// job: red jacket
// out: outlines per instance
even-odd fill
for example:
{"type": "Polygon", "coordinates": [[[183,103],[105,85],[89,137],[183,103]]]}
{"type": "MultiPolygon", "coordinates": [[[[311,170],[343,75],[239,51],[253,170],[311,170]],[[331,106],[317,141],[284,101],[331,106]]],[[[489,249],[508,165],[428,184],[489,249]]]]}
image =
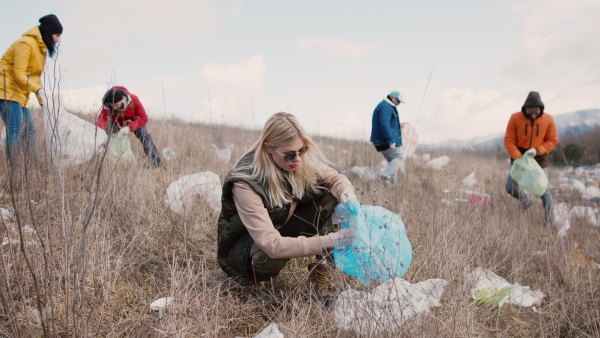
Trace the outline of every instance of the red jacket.
{"type": "Polygon", "coordinates": [[[120,128],[127,126],[133,131],[134,131],[142,127],[148,122],[148,118],[144,108],[137,96],[130,93],[125,87],[115,86],[115,88],[123,90],[129,97],[130,101],[122,115],[117,114],[113,115],[110,110],[103,106],[97,118],[97,126],[105,130],[107,129],[109,116],[114,122],[120,128]]]}

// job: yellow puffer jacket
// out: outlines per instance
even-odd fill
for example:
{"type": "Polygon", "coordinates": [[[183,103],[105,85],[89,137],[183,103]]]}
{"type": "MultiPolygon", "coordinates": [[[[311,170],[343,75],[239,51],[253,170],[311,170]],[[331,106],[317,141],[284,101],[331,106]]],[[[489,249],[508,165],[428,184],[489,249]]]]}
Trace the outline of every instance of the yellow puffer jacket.
{"type": "MultiPolygon", "coordinates": [[[[17,102],[27,108],[27,103],[30,92],[36,93],[42,87],[41,76],[44,69],[47,52],[47,48],[42,39],[39,27],[36,26],[29,30],[18,40],[12,44],[2,57],[0,61],[0,99],[17,102]]],[[[42,103],[38,96],[38,102],[42,103]]]]}

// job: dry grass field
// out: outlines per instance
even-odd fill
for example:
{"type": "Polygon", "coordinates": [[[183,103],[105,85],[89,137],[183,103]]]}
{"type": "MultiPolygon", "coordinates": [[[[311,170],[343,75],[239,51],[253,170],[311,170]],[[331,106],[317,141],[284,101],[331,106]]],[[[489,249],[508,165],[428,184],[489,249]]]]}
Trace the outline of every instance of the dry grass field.
{"type": "MultiPolygon", "coordinates": [[[[151,120],[148,125],[158,149],[170,147],[180,155],[180,160],[166,161],[161,169],[147,169],[141,146],[133,135],[129,136],[139,164],[122,164],[100,154],[86,164],[59,171],[46,165],[36,169],[32,166],[10,179],[4,153],[0,159],[0,207],[16,209],[16,215],[2,222],[2,237],[15,239],[1,246],[0,336],[21,337],[55,336],[65,337],[250,337],[275,322],[286,337],[354,337],[358,334],[336,328],[332,311],[312,298],[306,266],[310,258],[295,259],[267,286],[279,299],[275,307],[246,294],[222,272],[216,261],[216,224],[218,216],[199,196],[183,215],[173,213],[163,202],[166,187],[183,175],[211,171],[223,179],[232,165],[255,140],[259,132],[230,127],[151,120]],[[149,303],[164,296],[175,299],[164,311],[150,311],[149,303]],[[217,159],[212,144],[233,149],[228,163],[217,159]]],[[[412,283],[440,277],[448,282],[441,299],[441,306],[432,308],[429,314],[379,336],[468,337],[534,336],[539,337],[600,337],[600,270],[578,264],[572,253],[575,248],[591,260],[600,263],[600,229],[581,219],[572,219],[571,229],[564,238],[557,237],[557,230],[543,228],[543,211],[539,197],[528,211],[520,211],[517,201],[503,191],[509,165],[504,157],[496,154],[450,153],[430,151],[432,158],[447,154],[452,160],[442,171],[425,168],[423,159],[408,159],[406,175],[393,187],[351,176],[362,204],[382,206],[402,215],[413,250],[413,262],[404,278],[412,283]],[[500,308],[474,303],[465,275],[478,267],[486,268],[508,280],[543,292],[546,296],[536,309],[506,304],[500,308]],[[473,171],[478,182],[474,189],[491,195],[492,206],[442,203],[442,199],[466,198],[462,179],[473,171]]],[[[377,168],[382,158],[369,143],[314,136],[338,171],[354,166],[377,168]]],[[[590,205],[575,193],[562,192],[555,197],[555,204],[590,205]]],[[[358,283],[339,272],[335,275],[338,288],[358,287],[358,283]]],[[[556,169],[551,167],[549,177],[553,191],[557,190],[556,169]]],[[[43,154],[43,128],[38,125],[38,143],[43,154]]],[[[418,148],[416,154],[420,156],[425,152],[418,148]]]]}

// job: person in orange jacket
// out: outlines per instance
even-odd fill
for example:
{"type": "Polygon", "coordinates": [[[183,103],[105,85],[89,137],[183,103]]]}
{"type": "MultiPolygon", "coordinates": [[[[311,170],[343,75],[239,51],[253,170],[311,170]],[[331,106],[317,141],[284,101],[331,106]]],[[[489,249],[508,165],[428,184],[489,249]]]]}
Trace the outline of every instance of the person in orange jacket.
{"type": "MultiPolygon", "coordinates": [[[[538,92],[532,91],[528,95],[520,112],[512,114],[507,127],[504,140],[505,146],[511,158],[511,164],[516,160],[522,156],[532,156],[544,170],[547,174],[547,167],[550,161],[549,154],[558,144],[558,133],[555,122],[552,116],[544,112],[544,105],[538,92]]],[[[520,189],[518,184],[509,174],[506,183],[506,191],[512,196],[519,200],[523,209],[529,208],[533,203],[526,194],[520,189]]],[[[545,211],[545,221],[544,226],[554,226],[554,218],[552,197],[548,189],[541,197],[545,211]]]]}
{"type": "Polygon", "coordinates": [[[157,168],[161,166],[161,158],[159,157],[157,149],[147,128],[148,117],[142,104],[138,97],[130,93],[125,87],[115,86],[107,91],[102,99],[103,107],[98,116],[97,121],[97,126],[107,131],[107,133],[114,133],[118,132],[125,135],[132,131],[142,144],[144,152],[148,158],[151,166],[157,168]]]}

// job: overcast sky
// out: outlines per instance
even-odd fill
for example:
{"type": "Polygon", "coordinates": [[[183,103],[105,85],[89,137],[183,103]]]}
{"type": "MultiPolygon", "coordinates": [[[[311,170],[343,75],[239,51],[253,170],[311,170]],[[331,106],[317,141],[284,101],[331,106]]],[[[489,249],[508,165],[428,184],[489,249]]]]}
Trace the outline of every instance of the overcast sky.
{"type": "Polygon", "coordinates": [[[400,90],[407,102],[399,107],[401,121],[415,125],[422,144],[454,139],[466,139],[504,131],[510,115],[519,110],[530,90],[539,91],[549,114],[559,114],[600,107],[600,0],[543,0],[369,1],[307,0],[301,1],[259,0],[253,1],[161,0],[21,0],[4,3],[0,34],[0,48],[4,50],[46,14],[55,13],[63,23],[64,30],[58,59],[49,63],[50,69],[60,74],[60,89],[73,109],[97,112],[102,94],[113,84],[123,85],[139,96],[154,123],[164,116],[173,116],[186,120],[261,127],[269,116],[278,111],[292,112],[311,133],[369,140],[372,109],[391,91],[400,90]]]}

